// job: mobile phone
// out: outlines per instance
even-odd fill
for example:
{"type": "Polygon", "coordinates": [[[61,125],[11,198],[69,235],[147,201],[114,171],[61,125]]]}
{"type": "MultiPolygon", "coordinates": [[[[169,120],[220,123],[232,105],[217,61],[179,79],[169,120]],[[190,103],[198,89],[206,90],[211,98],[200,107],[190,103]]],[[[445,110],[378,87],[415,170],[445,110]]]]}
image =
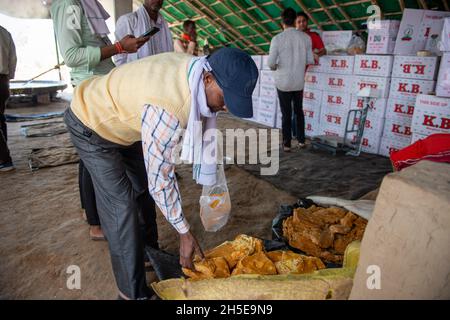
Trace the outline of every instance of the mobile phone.
{"type": "Polygon", "coordinates": [[[143,37],[152,36],[158,32],[160,31],[160,29],[156,27],[153,27],[153,28],[147,31],[139,37],[143,37]]]}

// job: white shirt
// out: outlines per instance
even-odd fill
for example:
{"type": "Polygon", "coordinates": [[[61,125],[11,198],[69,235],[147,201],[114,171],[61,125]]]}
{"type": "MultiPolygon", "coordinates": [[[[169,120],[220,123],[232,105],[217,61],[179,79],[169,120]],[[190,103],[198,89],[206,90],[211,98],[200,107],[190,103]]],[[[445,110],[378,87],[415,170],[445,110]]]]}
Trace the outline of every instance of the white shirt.
{"type": "Polygon", "coordinates": [[[115,63],[118,66],[133,61],[149,56],[161,53],[174,51],[172,36],[167,22],[159,12],[156,23],[150,18],[144,6],[142,6],[134,12],[121,16],[117,21],[115,35],[117,42],[127,35],[133,35],[137,38],[153,27],[157,27],[161,30],[151,37],[149,41],[144,44],[136,53],[124,54],[119,54],[114,57],[115,63]]]}
{"type": "Polygon", "coordinates": [[[271,69],[275,70],[274,75],[275,82],[277,89],[287,92],[304,90],[304,77],[307,65],[314,64],[314,58],[312,50],[312,45],[311,38],[305,33],[294,28],[287,28],[281,33],[277,35],[271,40],[270,51],[268,60],[268,64],[271,69]]]}
{"type": "Polygon", "coordinates": [[[12,38],[10,34],[7,30],[0,26],[0,75],[9,75],[9,79],[14,79],[17,60],[15,46],[12,38]]]}

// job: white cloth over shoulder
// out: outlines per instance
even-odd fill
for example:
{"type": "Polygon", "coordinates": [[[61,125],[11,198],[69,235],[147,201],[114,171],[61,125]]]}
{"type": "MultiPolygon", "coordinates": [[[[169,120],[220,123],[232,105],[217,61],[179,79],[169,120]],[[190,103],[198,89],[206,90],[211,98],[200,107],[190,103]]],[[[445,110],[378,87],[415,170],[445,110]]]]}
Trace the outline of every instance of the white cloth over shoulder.
{"type": "Polygon", "coordinates": [[[102,38],[108,35],[110,32],[105,22],[110,16],[103,7],[97,0],[80,0],[83,9],[87,19],[90,28],[93,34],[99,35],[102,38]]]}
{"type": "Polygon", "coordinates": [[[186,131],[184,136],[181,156],[181,160],[193,163],[193,177],[198,184],[207,185],[212,185],[216,183],[217,175],[217,162],[216,147],[217,143],[215,134],[216,132],[216,114],[209,109],[207,102],[203,80],[203,72],[212,70],[207,60],[206,56],[203,57],[193,58],[189,66],[189,71],[188,75],[191,94],[191,108],[186,131]]]}

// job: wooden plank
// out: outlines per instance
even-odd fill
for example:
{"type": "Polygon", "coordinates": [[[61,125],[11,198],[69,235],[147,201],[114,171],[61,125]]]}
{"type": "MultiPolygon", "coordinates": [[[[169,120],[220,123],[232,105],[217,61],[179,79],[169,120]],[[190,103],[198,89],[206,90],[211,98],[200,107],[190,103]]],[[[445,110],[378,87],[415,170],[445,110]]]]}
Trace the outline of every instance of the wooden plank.
{"type": "Polygon", "coordinates": [[[351,18],[345,11],[341,6],[337,6],[336,2],[335,0],[331,0],[334,5],[336,5],[339,11],[347,20],[352,26],[354,30],[357,30],[358,28],[357,26],[351,18]]]}
{"type": "Polygon", "coordinates": [[[329,11],[321,0],[316,0],[318,3],[324,10],[327,15],[331,20],[337,26],[339,30],[341,30],[343,29],[340,25],[336,20],[330,11],[329,11]]]}

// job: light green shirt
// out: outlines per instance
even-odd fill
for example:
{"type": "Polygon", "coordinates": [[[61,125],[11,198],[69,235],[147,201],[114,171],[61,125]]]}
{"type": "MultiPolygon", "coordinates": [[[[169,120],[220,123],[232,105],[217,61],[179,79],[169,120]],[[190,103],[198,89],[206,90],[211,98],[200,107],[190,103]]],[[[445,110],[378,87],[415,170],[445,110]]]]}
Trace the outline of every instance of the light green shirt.
{"type": "Polygon", "coordinates": [[[109,44],[99,36],[92,33],[85,15],[79,0],[54,0],[50,10],[54,28],[60,48],[59,48],[66,65],[71,68],[71,83],[76,86],[82,81],[95,75],[103,75],[109,73],[115,66],[111,58],[106,59],[101,61],[101,48],[109,44]]]}

